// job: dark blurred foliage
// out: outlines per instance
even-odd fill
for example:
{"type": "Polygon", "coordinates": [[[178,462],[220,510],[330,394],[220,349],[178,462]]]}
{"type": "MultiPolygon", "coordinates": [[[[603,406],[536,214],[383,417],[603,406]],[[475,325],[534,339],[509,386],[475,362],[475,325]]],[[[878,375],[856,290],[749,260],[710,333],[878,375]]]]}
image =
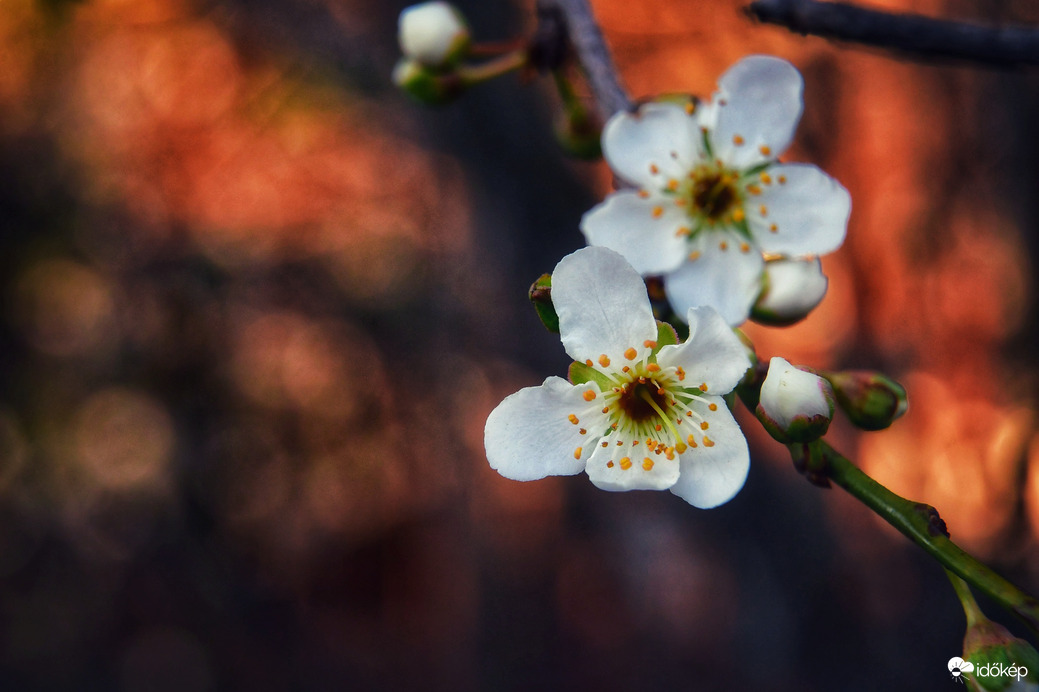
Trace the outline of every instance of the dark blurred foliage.
{"type": "MultiPolygon", "coordinates": [[[[745,490],[722,509],[699,512],[667,493],[604,494],[579,477],[522,484],[503,480],[487,467],[481,442],[485,416],[506,394],[566,370],[566,356],[525,301],[528,284],[580,244],[579,217],[609,189],[604,166],[566,161],[554,147],[551,85],[507,77],[437,111],[417,107],[390,87],[399,4],[359,0],[88,0],[84,2],[4,0],[0,7],[0,684],[2,690],[509,690],[554,689],[856,690],[948,688],[945,662],[959,652],[964,619],[938,565],[842,493],[819,491],[798,478],[779,449],[753,432],[754,464],[745,490]]],[[[1034,294],[1037,77],[948,66],[914,66],[749,24],[730,2],[629,3],[596,2],[625,78],[638,94],[683,88],[705,94],[726,66],[748,52],[774,52],[794,60],[807,76],[806,114],[793,157],[823,164],[850,188],[856,205],[848,246],[825,262],[833,290],[817,314],[792,330],[752,330],[760,352],[818,366],[883,367],[909,385],[912,412],[891,431],[861,438],[837,425],[835,441],[892,488],[940,507],[954,536],[1032,592],[1039,591],[1039,445],[1035,437],[1034,294]]],[[[533,30],[531,6],[461,2],[480,39],[506,39],[533,30]]],[[[1028,3],[986,3],[998,19],[1039,20],[1028,3]]],[[[964,4],[905,3],[917,10],[966,12],[964,4]]]]}

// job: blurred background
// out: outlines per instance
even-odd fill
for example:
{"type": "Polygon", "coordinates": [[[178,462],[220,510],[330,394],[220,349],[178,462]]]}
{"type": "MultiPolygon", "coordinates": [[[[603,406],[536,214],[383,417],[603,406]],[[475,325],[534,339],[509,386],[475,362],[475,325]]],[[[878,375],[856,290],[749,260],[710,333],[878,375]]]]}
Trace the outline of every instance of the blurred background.
{"type": "MultiPolygon", "coordinates": [[[[583,243],[578,218],[611,188],[604,164],[568,161],[554,144],[551,127],[559,105],[548,80],[501,79],[435,111],[411,103],[390,86],[399,3],[368,0],[2,0],[0,15],[0,690],[632,690],[948,690],[946,661],[961,652],[963,614],[939,566],[841,491],[815,489],[795,473],[784,450],[748,423],[754,459],[745,490],[723,508],[699,512],[668,493],[598,492],[583,476],[516,484],[488,469],[481,444],[485,417],[504,396],[567,368],[559,338],[543,330],[525,296],[529,283],[583,243]]],[[[938,507],[955,540],[1032,593],[1039,592],[1039,438],[1036,426],[1036,263],[1039,250],[1039,74],[912,63],[751,23],[734,0],[594,1],[626,84],[635,96],[682,90],[708,95],[724,69],[747,53],[768,52],[793,60],[806,77],[806,112],[789,159],[815,162],[843,182],[855,200],[848,242],[823,263],[832,285],[824,304],[803,324],[783,330],[749,327],[759,353],[821,368],[882,368],[909,387],[910,412],[889,431],[861,436],[837,423],[833,443],[895,491],[938,507]]],[[[885,0],[875,5],[990,21],[1039,23],[1039,9],[1026,0],[885,0]]],[[[504,40],[533,31],[533,2],[459,1],[480,40],[504,40]]],[[[983,601],[987,613],[1022,634],[1009,616],[983,601]]]]}

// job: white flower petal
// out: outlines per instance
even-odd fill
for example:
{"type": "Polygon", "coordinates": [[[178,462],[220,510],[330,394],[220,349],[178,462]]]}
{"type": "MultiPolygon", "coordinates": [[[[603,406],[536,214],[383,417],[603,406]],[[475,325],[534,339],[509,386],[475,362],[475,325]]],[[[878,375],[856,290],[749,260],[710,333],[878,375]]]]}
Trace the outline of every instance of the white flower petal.
{"type": "Polygon", "coordinates": [[[747,350],[733,330],[713,308],[706,306],[688,309],[689,338],[681,344],[661,347],[656,359],[662,368],[674,366],[681,367],[686,373],[686,381],[694,386],[704,383],[712,395],[723,395],[731,391],[741,380],[751,365],[747,350]]]}
{"type": "Polygon", "coordinates": [[[789,255],[816,255],[829,253],[839,248],[845,237],[851,205],[850,195],[844,187],[817,167],[809,164],[780,164],[767,169],[772,182],[762,186],[761,194],[753,197],[745,206],[748,223],[757,242],[763,252],[789,255]]]}
{"type": "Polygon", "coordinates": [[[601,203],[585,214],[581,222],[581,229],[590,245],[606,247],[619,253],[642,275],[666,273],[677,268],[686,257],[687,240],[677,232],[689,222],[686,213],[669,199],[658,195],[642,198],[633,190],[624,190],[610,195],[601,203]]]}
{"type": "Polygon", "coordinates": [[[614,361],[633,360],[625,355],[634,355],[634,361],[643,357],[651,351],[643,342],[656,339],[657,329],[643,280],[623,257],[610,249],[599,247],[585,247],[563,258],[552,273],[552,301],[559,318],[561,340],[567,353],[576,361],[597,360],[602,353],[614,361]]]}
{"type": "Polygon", "coordinates": [[[775,158],[789,147],[802,112],[803,79],[797,69],[787,61],[768,56],[751,56],[738,61],[719,79],[719,90],[714,97],[716,123],[712,136],[713,152],[726,163],[737,168],[746,168],[775,158]]]}
{"type": "MultiPolygon", "coordinates": [[[[610,444],[604,448],[599,444],[588,462],[586,470],[592,483],[601,489],[612,491],[623,491],[640,489],[657,490],[669,489],[679,478],[679,463],[677,458],[669,460],[662,454],[658,455],[654,453],[628,457],[624,454],[631,454],[632,448],[625,447],[622,454],[615,445],[610,444]]],[[[636,447],[645,453],[644,446],[636,447]]],[[[609,441],[609,436],[605,436],[602,441],[609,441]]]]}
{"type": "Polygon", "coordinates": [[[710,447],[703,444],[688,449],[680,455],[680,473],[678,481],[671,488],[671,492],[681,497],[694,506],[705,509],[715,507],[728,501],[743,487],[748,473],[750,459],[746,439],[721,397],[704,397],[717,405],[717,410],[708,417],[710,425],[707,435],[714,444],[710,447]]]}
{"type": "Polygon", "coordinates": [[[619,112],[609,120],[603,130],[602,141],[603,155],[615,174],[629,183],[649,189],[663,189],[669,177],[679,179],[686,174],[698,155],[701,136],[695,119],[687,114],[683,106],[671,103],[648,103],[642,105],[636,113],[619,112]]]}
{"type": "Polygon", "coordinates": [[[752,306],[760,292],[764,261],[758,249],[752,246],[743,251],[743,242],[737,234],[703,231],[690,246],[693,254],[699,253],[696,259],[686,262],[665,277],[666,294],[674,311],[679,315],[684,315],[690,307],[708,305],[716,309],[730,325],[737,326],[746,320],[752,306]]]}
{"type": "Polygon", "coordinates": [[[575,386],[558,377],[548,377],[541,386],[525,388],[509,396],[491,412],[485,427],[485,449],[490,466],[509,479],[523,481],[536,480],[551,475],[572,475],[583,471],[592,451],[592,447],[606,427],[605,417],[589,407],[583,396],[586,390],[599,391],[592,383],[575,386]],[[568,418],[573,414],[580,422],[574,423],[568,418]],[[587,434],[579,434],[582,428],[587,434]]]}

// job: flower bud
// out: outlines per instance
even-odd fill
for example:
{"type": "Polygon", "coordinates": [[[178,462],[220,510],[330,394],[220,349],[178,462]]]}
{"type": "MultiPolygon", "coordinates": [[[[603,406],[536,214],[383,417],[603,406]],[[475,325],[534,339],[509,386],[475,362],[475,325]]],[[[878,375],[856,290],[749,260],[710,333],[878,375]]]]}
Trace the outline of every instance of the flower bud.
{"type": "Polygon", "coordinates": [[[577,113],[570,111],[560,114],[554,125],[554,131],[557,141],[566,152],[575,157],[586,160],[593,160],[601,157],[601,124],[592,116],[585,112],[577,113]]]}
{"type": "Polygon", "coordinates": [[[779,326],[792,324],[806,317],[821,301],[825,295],[828,285],[828,279],[822,272],[820,259],[796,259],[780,258],[767,261],[765,267],[764,288],[752,309],[752,318],[761,323],[779,326]]]}
{"type": "Polygon", "coordinates": [[[429,67],[442,67],[460,60],[468,53],[470,42],[470,33],[464,17],[458,9],[449,3],[440,1],[433,1],[411,6],[403,10],[399,17],[398,43],[405,57],[419,62],[429,67]]]}
{"type": "Polygon", "coordinates": [[[393,82],[400,88],[421,103],[428,105],[440,105],[452,101],[462,93],[464,87],[460,79],[454,74],[437,74],[418,61],[408,58],[402,58],[395,67],[392,76],[393,82]]]}
{"type": "Polygon", "coordinates": [[[856,426],[865,430],[880,430],[888,427],[895,420],[904,414],[909,406],[906,391],[899,383],[880,373],[868,371],[847,371],[828,375],[828,379],[834,389],[837,402],[856,426]]]}
{"type": "Polygon", "coordinates": [[[1039,652],[1025,640],[1013,636],[1006,628],[986,618],[980,618],[969,626],[964,639],[964,656],[973,668],[967,675],[969,686],[976,690],[997,691],[1008,690],[1033,691],[1039,690],[1039,652]]]}
{"type": "Polygon", "coordinates": [[[537,279],[529,289],[528,296],[544,326],[551,332],[559,334],[559,319],[553,304],[551,294],[551,275],[547,273],[537,279]]]}
{"type": "Polygon", "coordinates": [[[810,442],[819,438],[826,432],[834,413],[834,393],[829,383],[821,377],[794,367],[782,357],[773,357],[770,362],[768,372],[761,387],[759,402],[755,412],[768,432],[776,439],[783,443],[800,442],[810,442]]]}

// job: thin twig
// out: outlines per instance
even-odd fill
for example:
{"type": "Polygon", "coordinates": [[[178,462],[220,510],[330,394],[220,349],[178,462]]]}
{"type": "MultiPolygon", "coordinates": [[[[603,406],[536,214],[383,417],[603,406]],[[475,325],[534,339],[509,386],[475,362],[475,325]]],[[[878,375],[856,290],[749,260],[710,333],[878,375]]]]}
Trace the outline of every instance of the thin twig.
{"type": "Polygon", "coordinates": [[[820,440],[815,443],[820,454],[816,457],[821,463],[818,471],[861,501],[878,515],[916,543],[949,570],[1016,615],[1035,633],[1039,633],[1039,601],[1025,593],[953,543],[946,532],[945,525],[934,508],[925,504],[910,501],[894,493],[867,475],[825,442],[820,440]]]}
{"type": "Polygon", "coordinates": [[[549,0],[560,8],[564,15],[570,39],[578,59],[584,70],[600,113],[604,120],[620,110],[630,110],[633,106],[632,100],[620,81],[609,50],[587,0],[549,0]]]}
{"type": "Polygon", "coordinates": [[[891,13],[863,8],[847,3],[810,0],[755,0],[746,8],[749,14],[761,21],[783,26],[795,32],[889,49],[910,56],[927,59],[953,59],[994,66],[1008,67],[1039,64],[1039,28],[1019,26],[998,27],[931,18],[919,14],[891,13]]]}

